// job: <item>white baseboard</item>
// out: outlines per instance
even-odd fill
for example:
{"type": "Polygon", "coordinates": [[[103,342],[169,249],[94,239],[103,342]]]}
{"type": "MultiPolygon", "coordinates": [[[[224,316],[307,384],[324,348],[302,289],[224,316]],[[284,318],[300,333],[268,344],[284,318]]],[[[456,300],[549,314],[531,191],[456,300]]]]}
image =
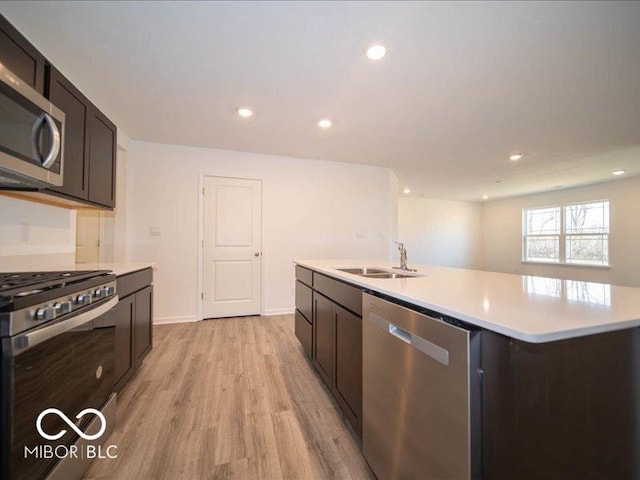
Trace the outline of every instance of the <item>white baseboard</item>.
{"type": "Polygon", "coordinates": [[[155,317],[153,321],[153,325],[165,324],[184,323],[197,322],[198,318],[195,316],[173,316],[171,317],[155,317]]]}
{"type": "Polygon", "coordinates": [[[295,310],[295,308],[286,308],[282,309],[274,309],[266,310],[263,314],[263,316],[271,316],[280,315],[293,314],[295,310]]]}

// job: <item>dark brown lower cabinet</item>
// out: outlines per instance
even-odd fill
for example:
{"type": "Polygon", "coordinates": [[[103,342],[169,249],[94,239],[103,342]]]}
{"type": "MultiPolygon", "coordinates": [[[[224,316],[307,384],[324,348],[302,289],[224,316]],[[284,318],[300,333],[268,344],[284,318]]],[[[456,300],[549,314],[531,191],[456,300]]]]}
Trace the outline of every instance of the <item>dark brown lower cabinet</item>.
{"type": "Polygon", "coordinates": [[[313,337],[314,347],[314,355],[313,362],[325,383],[332,389],[334,381],[335,323],[335,313],[334,309],[335,303],[322,295],[314,292],[313,296],[314,300],[314,333],[313,337]]]}
{"type": "Polygon", "coordinates": [[[133,355],[134,365],[137,369],[141,365],[144,359],[152,347],[152,306],[153,296],[152,287],[148,286],[135,294],[135,309],[133,335],[133,355]]]}
{"type": "Polygon", "coordinates": [[[115,390],[119,393],[141,365],[144,359],[152,348],[152,312],[153,288],[150,284],[152,277],[151,269],[148,269],[117,277],[117,290],[121,296],[118,305],[109,313],[115,316],[116,333],[115,346],[115,390]]]}
{"type": "Polygon", "coordinates": [[[482,462],[483,478],[495,480],[640,479],[640,414],[639,409],[640,387],[640,328],[635,328],[546,343],[531,344],[486,331],[482,331],[482,446],[482,462]]]}
{"type": "Polygon", "coordinates": [[[359,433],[362,429],[362,318],[335,304],[335,390],[336,398],[350,422],[359,433]]]}
{"type": "Polygon", "coordinates": [[[311,359],[316,370],[334,396],[344,415],[357,433],[362,434],[362,291],[357,287],[323,275],[300,266],[296,266],[296,291],[295,334],[300,341],[305,352],[311,359]]]}
{"type": "Polygon", "coordinates": [[[314,293],[313,363],[320,376],[332,392],[346,417],[357,432],[361,434],[362,422],[362,319],[358,316],[317,292],[314,293]]]}
{"type": "Polygon", "coordinates": [[[133,358],[131,346],[132,344],[132,326],[134,315],[134,303],[135,297],[133,295],[120,300],[114,309],[109,314],[113,316],[115,320],[115,338],[114,377],[116,386],[120,386],[119,390],[133,374],[133,358]]]}
{"type": "Polygon", "coordinates": [[[313,356],[313,346],[312,344],[313,340],[312,325],[310,321],[308,321],[300,311],[296,310],[295,313],[295,334],[302,346],[305,353],[310,360],[313,356]]]}

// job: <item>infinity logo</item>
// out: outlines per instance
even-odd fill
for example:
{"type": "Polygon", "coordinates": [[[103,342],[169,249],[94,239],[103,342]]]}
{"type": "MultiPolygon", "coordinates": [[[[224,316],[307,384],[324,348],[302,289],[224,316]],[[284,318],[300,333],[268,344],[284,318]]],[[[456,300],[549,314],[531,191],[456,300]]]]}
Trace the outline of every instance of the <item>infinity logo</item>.
{"type": "Polygon", "coordinates": [[[57,440],[66,434],[67,430],[63,429],[58,433],[54,435],[50,435],[43,431],[42,426],[42,421],[47,414],[55,414],[61,418],[64,422],[82,438],[86,440],[94,440],[102,436],[106,429],[106,420],[103,414],[98,410],[91,408],[84,409],[76,415],[76,419],[80,419],[85,415],[90,413],[98,416],[101,422],[101,427],[97,434],[91,435],[86,434],[76,427],[76,425],[61,411],[55,408],[48,408],[41,412],[37,418],[36,423],[36,427],[40,435],[47,440],[57,440]]]}

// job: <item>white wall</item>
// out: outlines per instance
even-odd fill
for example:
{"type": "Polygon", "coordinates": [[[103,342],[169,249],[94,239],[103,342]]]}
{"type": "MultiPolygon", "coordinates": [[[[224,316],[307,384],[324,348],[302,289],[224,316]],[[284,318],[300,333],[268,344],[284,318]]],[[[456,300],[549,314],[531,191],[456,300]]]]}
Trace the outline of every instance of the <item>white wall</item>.
{"type": "Polygon", "coordinates": [[[2,262],[3,268],[19,268],[20,262],[26,256],[37,256],[37,260],[42,262],[43,267],[72,262],[75,254],[76,234],[76,212],[69,209],[45,205],[38,203],[20,199],[12,198],[0,195],[0,258],[2,262]]]}
{"type": "Polygon", "coordinates": [[[159,264],[154,277],[156,318],[157,322],[196,320],[199,293],[197,276],[199,179],[201,173],[218,176],[261,179],[263,183],[263,309],[265,314],[293,311],[294,268],[292,262],[295,258],[388,258],[390,230],[395,207],[390,190],[393,183],[389,169],[351,164],[297,159],[268,155],[131,141],[129,152],[127,219],[128,261],[154,261],[159,264]],[[150,225],[162,227],[162,236],[149,236],[150,225]]]}
{"type": "Polygon", "coordinates": [[[416,263],[476,269],[482,268],[482,225],[481,218],[482,208],[479,203],[418,198],[412,197],[403,197],[398,200],[398,236],[407,248],[409,264],[416,263]]]}
{"type": "Polygon", "coordinates": [[[640,176],[601,184],[488,202],[483,205],[483,226],[484,270],[574,279],[640,287],[640,251],[638,245],[640,237],[640,176]],[[573,267],[565,266],[533,265],[521,263],[522,208],[586,201],[600,199],[610,199],[610,258],[611,268],[573,267]]]}
{"type": "Polygon", "coordinates": [[[399,204],[398,204],[400,188],[399,180],[396,174],[392,171],[390,171],[389,180],[389,200],[391,207],[391,214],[389,220],[389,259],[399,259],[399,253],[395,243],[398,239],[398,224],[399,204]]]}

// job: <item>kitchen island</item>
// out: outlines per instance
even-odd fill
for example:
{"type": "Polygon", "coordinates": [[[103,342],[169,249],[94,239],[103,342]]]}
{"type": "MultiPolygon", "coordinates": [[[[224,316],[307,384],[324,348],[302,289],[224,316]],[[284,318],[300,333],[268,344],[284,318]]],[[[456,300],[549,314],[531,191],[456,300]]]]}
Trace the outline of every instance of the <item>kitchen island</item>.
{"type": "MultiPolygon", "coordinates": [[[[640,478],[640,464],[637,453],[640,446],[640,336],[640,289],[594,283],[430,266],[418,266],[414,276],[403,278],[366,277],[341,271],[348,268],[369,267],[391,270],[392,263],[376,260],[296,260],[297,285],[304,294],[296,296],[296,331],[300,323],[311,334],[310,347],[305,350],[319,371],[318,360],[325,368],[324,380],[337,398],[337,379],[346,378],[339,370],[346,368],[344,338],[339,338],[341,330],[350,332],[351,346],[357,327],[353,318],[348,331],[339,325],[339,309],[350,311],[358,319],[358,312],[330,294],[340,284],[398,304],[449,324],[461,326],[473,332],[478,341],[478,364],[469,373],[469,401],[471,438],[479,439],[471,449],[473,478],[640,478]],[[317,301],[322,305],[333,301],[335,316],[327,323],[326,306],[318,310],[317,301]],[[317,290],[318,279],[321,284],[336,282],[332,290],[317,290]],[[333,376],[326,376],[327,364],[333,376]],[[311,305],[304,300],[311,295],[311,305]]],[[[352,368],[347,378],[362,382],[362,358],[359,364],[352,368]],[[360,377],[353,372],[359,367],[360,377]]],[[[344,386],[340,390],[357,392],[358,385],[344,386]]],[[[360,306],[360,314],[366,321],[366,310],[360,306]]],[[[366,404],[361,414],[367,424],[366,404]]],[[[359,400],[352,397],[350,404],[357,405],[359,400]]],[[[364,444],[368,440],[365,427],[364,444]]]]}

